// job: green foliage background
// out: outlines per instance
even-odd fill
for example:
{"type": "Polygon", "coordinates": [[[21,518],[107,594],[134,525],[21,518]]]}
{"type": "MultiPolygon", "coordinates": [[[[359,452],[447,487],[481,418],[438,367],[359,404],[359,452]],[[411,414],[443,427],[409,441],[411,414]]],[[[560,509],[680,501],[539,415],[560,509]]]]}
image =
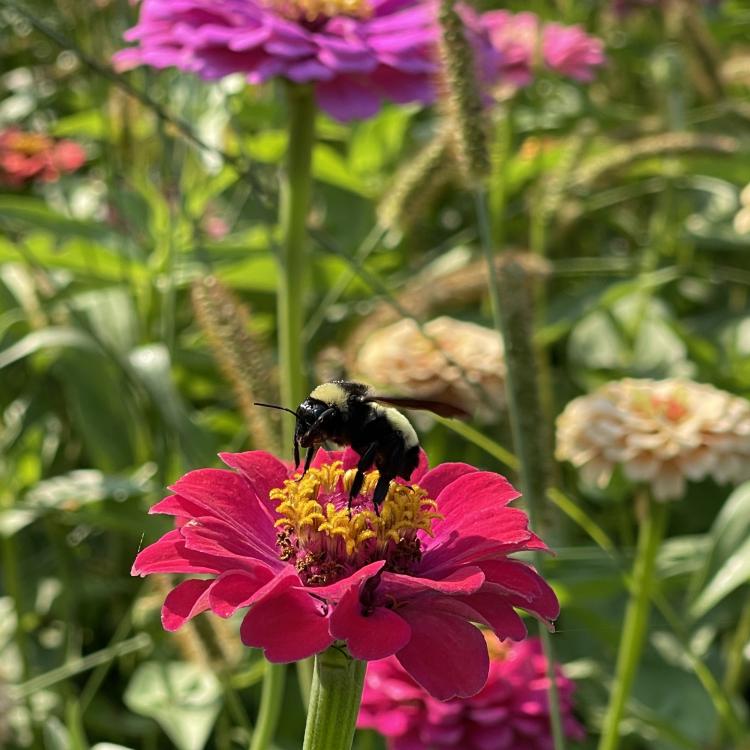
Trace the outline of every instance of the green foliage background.
{"type": "MultiPolygon", "coordinates": [[[[256,448],[227,381],[219,371],[189,302],[192,282],[212,273],[250,306],[249,330],[271,350],[275,328],[275,203],[286,138],[283,97],[271,87],[250,90],[233,77],[213,86],[177,73],[141,69],[119,78],[107,63],[138,10],[124,1],[25,3],[33,21],[8,0],[0,0],[0,122],[81,141],[89,154],[85,168],[54,183],[0,191],[0,542],[0,746],[81,749],[109,743],[136,748],[244,747],[257,710],[263,665],[257,653],[239,648],[234,622],[222,630],[203,617],[182,637],[162,633],[158,617],[164,589],[128,575],[136,551],[168,528],[164,519],[145,515],[164,487],[187,469],[217,464],[216,451],[256,448]],[[218,217],[227,223],[227,235],[213,240],[210,221],[218,217]]],[[[741,189],[750,179],[750,8],[740,0],[690,11],[691,24],[674,25],[660,7],[618,19],[603,2],[507,3],[567,23],[579,23],[605,40],[609,63],[589,87],[545,76],[506,102],[497,141],[505,144],[493,178],[505,196],[504,245],[543,254],[551,265],[537,337],[549,361],[550,418],[573,397],[613,378],[684,375],[750,398],[750,237],[732,229],[741,189]]],[[[627,748],[736,748],[720,729],[716,703],[695,676],[696,663],[709,670],[744,722],[748,714],[750,626],[750,484],[736,489],[696,483],[672,510],[671,529],[658,558],[658,586],[672,616],[656,611],[627,721],[627,748]]],[[[312,241],[306,377],[314,383],[318,354],[346,342],[356,327],[448,255],[458,265],[479,256],[473,208],[458,184],[445,189],[407,231],[384,233],[363,257],[377,204],[399,166],[412,158],[435,130],[436,112],[389,106],[373,120],[347,127],[319,117],[311,224],[327,241],[312,241]]],[[[631,488],[619,477],[605,493],[582,487],[567,466],[557,473],[569,513],[550,504],[545,533],[558,555],[545,568],[564,605],[554,642],[570,676],[579,681],[577,708],[594,746],[611,676],[626,595],[624,580],[636,535],[631,488]],[[591,539],[613,541],[614,555],[591,539]]],[[[441,423],[421,431],[431,461],[464,460],[508,473],[497,447],[511,448],[507,426],[478,426],[489,442],[454,435],[441,423]]],[[[277,748],[298,748],[305,716],[297,689],[290,679],[277,748]]],[[[482,296],[444,310],[489,325],[489,302],[482,296]]],[[[374,734],[361,734],[356,747],[381,747],[374,734]]]]}

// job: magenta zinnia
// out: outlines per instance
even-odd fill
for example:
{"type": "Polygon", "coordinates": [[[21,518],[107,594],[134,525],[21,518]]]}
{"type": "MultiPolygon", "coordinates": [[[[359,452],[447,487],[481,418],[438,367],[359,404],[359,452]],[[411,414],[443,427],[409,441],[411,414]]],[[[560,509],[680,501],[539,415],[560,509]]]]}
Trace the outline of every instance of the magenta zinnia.
{"type": "Polygon", "coordinates": [[[271,662],[292,662],[320,652],[338,641],[356,658],[370,661],[394,655],[405,670],[432,695],[442,700],[476,694],[485,684],[489,667],[488,648],[476,622],[490,628],[502,639],[523,640],[527,631],[515,608],[522,608],[550,625],[560,609],[553,591],[530,565],[507,556],[516,551],[545,549],[544,543],[529,530],[524,512],[507,505],[519,495],[503,476],[461,463],[446,463],[427,471],[425,456],[407,484],[393,482],[377,516],[370,500],[379,474],[370,471],[349,515],[346,504],[358,457],[352,450],[330,453],[320,449],[310,471],[301,479],[273,455],[260,451],[221,455],[225,463],[236,471],[205,469],[190,472],[170,488],[174,492],[150,510],[175,516],[178,526],[139,554],[133,566],[133,574],[169,573],[206,575],[180,582],[165,599],[161,621],[167,630],[175,630],[198,613],[209,610],[224,618],[245,610],[240,632],[245,645],[262,648],[271,662]]]}
{"type": "Polygon", "coordinates": [[[594,78],[595,69],[603,65],[605,61],[602,40],[588,35],[580,26],[566,26],[555,23],[545,23],[535,14],[530,12],[512,13],[506,10],[497,10],[484,13],[481,17],[481,25],[496,53],[496,64],[495,77],[498,83],[522,87],[533,82],[535,68],[546,68],[558,74],[580,82],[589,82],[594,78]]]}
{"type": "MultiPolygon", "coordinates": [[[[389,750],[435,750],[439,748],[460,748],[464,750],[551,750],[554,744],[551,734],[548,695],[547,661],[543,654],[540,639],[532,638],[518,644],[500,643],[494,634],[484,631],[490,651],[489,677],[483,689],[473,697],[441,702],[426,693],[393,657],[368,664],[358,727],[375,729],[387,738],[389,750]]],[[[571,739],[580,740],[584,737],[583,728],[572,714],[575,685],[556,667],[556,679],[565,734],[571,739]]]]}
{"type": "Polygon", "coordinates": [[[343,121],[375,115],[384,99],[400,103],[414,102],[429,103],[436,97],[433,82],[438,66],[432,53],[435,35],[433,6],[414,0],[227,0],[143,0],[138,25],[128,31],[125,38],[139,46],[122,51],[114,58],[121,70],[143,63],[157,68],[176,67],[211,81],[231,73],[243,73],[249,83],[257,85],[279,76],[295,83],[314,85],[318,105],[331,116],[343,121]]]}

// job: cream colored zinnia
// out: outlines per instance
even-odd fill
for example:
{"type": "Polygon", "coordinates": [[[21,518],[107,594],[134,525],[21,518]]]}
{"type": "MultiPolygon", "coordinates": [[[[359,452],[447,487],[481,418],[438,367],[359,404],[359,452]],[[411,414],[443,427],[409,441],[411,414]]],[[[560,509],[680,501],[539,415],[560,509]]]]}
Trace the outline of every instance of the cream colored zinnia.
{"type": "Polygon", "coordinates": [[[504,403],[505,366],[502,339],[495,331],[475,324],[443,316],[424,324],[424,335],[413,320],[405,319],[376,331],[369,336],[357,354],[354,369],[359,377],[389,393],[442,401],[460,406],[472,413],[476,411],[479,419],[492,420],[504,403]]]}
{"type": "Polygon", "coordinates": [[[570,402],[557,420],[557,459],[569,461],[580,469],[583,480],[603,488],[608,484],[615,466],[620,465],[628,480],[647,483],[657,500],[679,499],[684,493],[687,480],[701,480],[709,476],[720,483],[750,480],[750,402],[709,385],[682,379],[652,380],[627,379],[608,383],[591,394],[577,398],[570,402]]]}

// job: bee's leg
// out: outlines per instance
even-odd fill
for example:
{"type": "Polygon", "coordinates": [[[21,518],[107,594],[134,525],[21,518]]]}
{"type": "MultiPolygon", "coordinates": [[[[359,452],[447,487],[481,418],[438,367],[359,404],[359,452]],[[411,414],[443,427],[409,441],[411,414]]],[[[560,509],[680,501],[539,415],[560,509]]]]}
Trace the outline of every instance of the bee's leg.
{"type": "Polygon", "coordinates": [[[300,447],[298,441],[295,436],[294,445],[294,452],[295,470],[298,469],[300,462],[300,447]]]}
{"type": "Polygon", "coordinates": [[[313,446],[309,446],[307,450],[305,461],[304,469],[302,474],[297,481],[299,481],[305,476],[309,469],[314,455],[315,450],[313,446]]]}
{"type": "Polygon", "coordinates": [[[391,481],[398,476],[402,476],[401,471],[405,453],[403,443],[403,441],[394,441],[390,446],[385,459],[379,463],[378,467],[380,475],[373,494],[373,503],[376,513],[379,513],[379,507],[385,500],[388,494],[391,481]]]}
{"type": "Polygon", "coordinates": [[[381,471],[381,473],[375,488],[372,499],[375,511],[379,516],[379,509],[384,500],[386,499],[391,482],[394,477],[388,475],[381,471]]]}
{"type": "Polygon", "coordinates": [[[354,498],[360,493],[365,477],[365,471],[372,467],[373,461],[377,447],[377,443],[372,443],[361,456],[357,466],[357,471],[351,486],[349,497],[348,507],[351,511],[351,505],[354,498]]]}

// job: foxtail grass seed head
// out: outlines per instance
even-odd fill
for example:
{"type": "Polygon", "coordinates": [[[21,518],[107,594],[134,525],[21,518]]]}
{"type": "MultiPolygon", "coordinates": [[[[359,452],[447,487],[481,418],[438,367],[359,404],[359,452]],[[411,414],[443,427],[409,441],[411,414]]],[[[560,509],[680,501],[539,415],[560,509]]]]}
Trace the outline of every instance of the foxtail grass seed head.
{"type": "Polygon", "coordinates": [[[420,150],[414,158],[404,164],[397,172],[377,208],[377,213],[381,226],[391,230],[407,230],[424,216],[439,192],[456,174],[456,163],[450,146],[452,137],[447,128],[443,128],[420,150]]]}
{"type": "Polygon", "coordinates": [[[484,108],[478,80],[474,52],[466,34],[464,22],[455,8],[453,0],[441,0],[438,17],[441,29],[440,49],[445,91],[445,101],[448,121],[453,125],[455,151],[464,178],[470,183],[478,183],[490,173],[490,160],[484,113],[484,108]]]}
{"type": "Polygon", "coordinates": [[[593,393],[575,399],[567,405],[557,422],[557,459],[571,463],[578,468],[584,481],[602,488],[607,487],[615,467],[619,466],[628,480],[647,484],[657,500],[676,500],[684,495],[687,481],[698,481],[710,476],[719,483],[738,483],[750,478],[750,402],[709,385],[682,379],[651,380],[645,379],[626,379],[608,383],[593,393]]]}
{"type": "Polygon", "coordinates": [[[262,341],[251,331],[249,312],[217,278],[209,277],[195,282],[192,289],[192,301],[197,320],[206,337],[224,376],[230,383],[243,415],[253,446],[278,450],[278,432],[273,421],[276,416],[254,406],[254,401],[273,402],[279,398],[268,377],[274,372],[270,353],[262,341]]]}
{"type": "Polygon", "coordinates": [[[368,380],[385,392],[412,394],[416,397],[454,404],[484,421],[492,421],[505,405],[505,366],[503,342],[499,334],[495,331],[473,323],[442,316],[425,323],[423,333],[412,319],[404,319],[370,334],[358,353],[354,366],[357,373],[366,374],[368,380]]]}

